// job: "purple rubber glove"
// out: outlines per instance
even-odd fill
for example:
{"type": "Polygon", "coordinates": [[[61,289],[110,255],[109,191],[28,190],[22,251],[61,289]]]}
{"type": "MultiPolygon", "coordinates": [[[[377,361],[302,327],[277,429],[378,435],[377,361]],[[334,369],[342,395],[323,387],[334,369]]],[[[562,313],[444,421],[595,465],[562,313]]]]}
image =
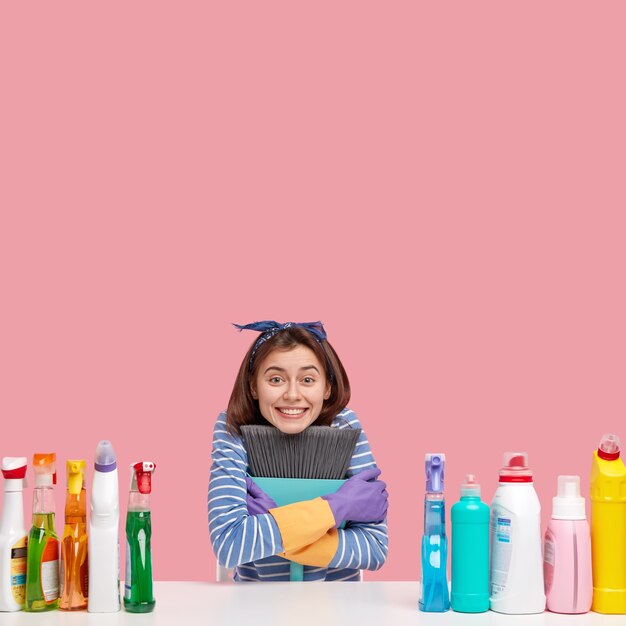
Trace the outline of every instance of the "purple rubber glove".
{"type": "Polygon", "coordinates": [[[371,523],[383,521],[386,516],[388,505],[388,495],[386,489],[386,482],[374,479],[381,474],[381,470],[377,468],[370,468],[353,476],[344,483],[336,493],[321,496],[330,504],[337,528],[345,521],[362,522],[371,523]]]}
{"type": "Polygon", "coordinates": [[[247,507],[249,515],[263,514],[268,513],[269,509],[276,508],[277,506],[276,502],[270,497],[248,476],[246,476],[247,496],[247,507]]]}

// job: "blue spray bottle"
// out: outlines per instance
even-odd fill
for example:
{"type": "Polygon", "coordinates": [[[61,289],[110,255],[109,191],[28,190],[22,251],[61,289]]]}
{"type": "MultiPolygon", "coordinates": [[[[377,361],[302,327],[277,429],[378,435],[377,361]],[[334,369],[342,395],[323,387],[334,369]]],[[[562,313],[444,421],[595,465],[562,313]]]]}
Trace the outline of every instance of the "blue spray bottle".
{"type": "Polygon", "coordinates": [[[448,550],[445,526],[444,475],[445,454],[427,454],[425,462],[426,472],[426,490],[424,508],[424,532],[421,551],[422,581],[419,605],[420,610],[427,612],[444,612],[449,610],[450,606],[449,594],[446,571],[448,550]]]}

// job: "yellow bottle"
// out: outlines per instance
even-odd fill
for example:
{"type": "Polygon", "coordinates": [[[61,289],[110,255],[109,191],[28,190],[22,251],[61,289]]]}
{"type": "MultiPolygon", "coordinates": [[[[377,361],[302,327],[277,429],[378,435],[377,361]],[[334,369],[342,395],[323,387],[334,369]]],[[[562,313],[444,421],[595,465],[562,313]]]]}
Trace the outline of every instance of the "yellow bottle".
{"type": "Polygon", "coordinates": [[[612,614],[626,614],[626,468],[620,458],[619,439],[616,435],[608,434],[602,437],[598,450],[594,451],[590,479],[593,594],[592,610],[599,613],[612,614]]]}
{"type": "Polygon", "coordinates": [[[84,475],[86,464],[85,460],[68,460],[66,465],[68,486],[65,509],[65,526],[61,549],[61,595],[59,609],[68,611],[83,610],[87,608],[88,584],[88,540],[86,518],[86,494],[84,482],[84,475]]]}

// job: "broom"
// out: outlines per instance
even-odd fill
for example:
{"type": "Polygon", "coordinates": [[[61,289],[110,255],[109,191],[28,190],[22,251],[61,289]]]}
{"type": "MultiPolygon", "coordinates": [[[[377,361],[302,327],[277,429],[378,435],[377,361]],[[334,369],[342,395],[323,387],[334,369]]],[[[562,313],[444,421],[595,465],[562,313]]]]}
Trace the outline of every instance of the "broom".
{"type": "MultiPolygon", "coordinates": [[[[247,452],[250,472],[254,481],[280,506],[336,492],[343,484],[361,429],[342,429],[323,426],[310,426],[302,432],[294,435],[285,434],[273,426],[259,425],[243,425],[241,429],[245,448],[247,452]]],[[[291,561],[290,566],[290,581],[303,581],[303,565],[291,561]]]]}

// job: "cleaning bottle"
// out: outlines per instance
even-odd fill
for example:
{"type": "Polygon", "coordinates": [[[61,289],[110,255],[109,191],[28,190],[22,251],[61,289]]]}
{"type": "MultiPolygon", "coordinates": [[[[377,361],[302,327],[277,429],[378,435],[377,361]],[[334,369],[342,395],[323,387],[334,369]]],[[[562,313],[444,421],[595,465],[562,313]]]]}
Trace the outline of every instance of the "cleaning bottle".
{"type": "Polygon", "coordinates": [[[127,611],[137,613],[146,613],[154,610],[155,602],[153,591],[151,545],[151,515],[150,508],[151,478],[156,466],[151,462],[146,461],[136,463],[130,466],[131,474],[131,480],[126,525],[127,548],[126,553],[126,572],[124,602],[124,606],[127,611]]]}
{"type": "Polygon", "coordinates": [[[61,549],[61,571],[60,576],[61,588],[60,609],[70,611],[87,609],[88,583],[88,544],[86,518],[86,493],[84,481],[84,475],[86,464],[85,460],[68,460],[66,464],[67,476],[67,488],[65,511],[65,526],[61,549]]]}
{"type": "Polygon", "coordinates": [[[25,611],[40,612],[58,609],[59,603],[59,541],[54,528],[55,509],[53,487],[56,483],[56,453],[35,454],[33,462],[35,474],[35,485],[33,497],[33,524],[28,537],[27,551],[26,600],[25,611]]]}
{"type": "Polygon", "coordinates": [[[544,554],[544,575],[547,606],[549,611],[568,614],[585,613],[590,610],[592,598],[591,539],[585,512],[585,500],[580,494],[580,476],[558,476],[558,495],[553,498],[553,513],[545,535],[544,554]]]}
{"type": "Polygon", "coordinates": [[[540,524],[540,502],[533,486],[532,473],[528,466],[528,457],[527,453],[505,453],[498,486],[491,507],[491,587],[490,608],[497,612],[509,614],[528,614],[544,612],[546,604],[543,575],[542,542],[540,524]]]}
{"type": "Polygon", "coordinates": [[[426,454],[425,464],[426,468],[426,490],[424,508],[424,532],[421,549],[422,580],[419,607],[423,612],[443,612],[448,611],[450,607],[449,594],[446,571],[447,561],[447,540],[445,526],[444,476],[445,454],[426,454]]]}
{"type": "Polygon", "coordinates": [[[91,492],[91,506],[88,543],[89,559],[88,611],[98,613],[116,612],[120,610],[119,575],[119,490],[117,466],[117,459],[111,441],[104,440],[99,442],[96,450],[94,475],[91,492]]]}
{"type": "Polygon", "coordinates": [[[477,613],[489,610],[489,554],[490,510],[488,505],[481,501],[480,485],[476,483],[475,476],[468,473],[465,484],[461,488],[461,499],[452,506],[451,513],[452,526],[451,545],[451,606],[454,611],[470,613],[477,613]]]}
{"type": "Polygon", "coordinates": [[[25,590],[27,559],[27,533],[24,522],[23,489],[26,485],[27,457],[5,457],[2,461],[2,473],[5,478],[2,514],[0,525],[0,611],[5,612],[23,610],[25,602],[25,590]]]}
{"type": "Polygon", "coordinates": [[[593,590],[592,610],[599,613],[626,614],[626,468],[620,456],[620,441],[616,435],[607,434],[602,437],[598,450],[594,451],[590,481],[591,505],[591,527],[593,590]]]}

